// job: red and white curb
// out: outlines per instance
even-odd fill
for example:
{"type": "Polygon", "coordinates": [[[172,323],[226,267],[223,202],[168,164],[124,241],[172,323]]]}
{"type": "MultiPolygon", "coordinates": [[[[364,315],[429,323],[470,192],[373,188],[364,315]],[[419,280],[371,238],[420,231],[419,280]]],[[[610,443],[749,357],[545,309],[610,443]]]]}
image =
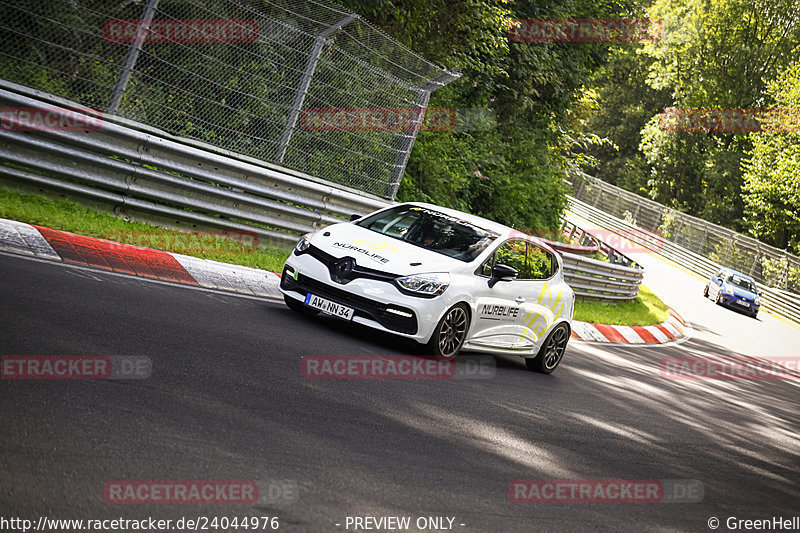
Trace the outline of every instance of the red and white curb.
{"type": "MultiPolygon", "coordinates": [[[[272,298],[281,298],[279,289],[280,277],[276,273],[173,253],[100,239],[4,219],[0,219],[0,250],[20,254],[171,282],[194,285],[206,288],[272,298]]],[[[691,329],[675,311],[670,308],[670,318],[664,323],[652,326],[630,326],[610,325],[573,321],[572,337],[584,341],[626,344],[661,344],[678,340],[687,336],[691,329]]]]}
{"type": "Polygon", "coordinates": [[[670,316],[666,321],[660,324],[649,326],[630,326],[599,324],[577,321],[572,322],[572,338],[580,340],[594,342],[625,344],[663,344],[683,339],[690,334],[691,328],[677,312],[670,308],[670,316]]]}
{"type": "Polygon", "coordinates": [[[251,295],[278,298],[282,295],[279,290],[280,277],[272,272],[208,260],[90,237],[4,219],[0,219],[0,250],[20,254],[155,279],[251,295]]]}

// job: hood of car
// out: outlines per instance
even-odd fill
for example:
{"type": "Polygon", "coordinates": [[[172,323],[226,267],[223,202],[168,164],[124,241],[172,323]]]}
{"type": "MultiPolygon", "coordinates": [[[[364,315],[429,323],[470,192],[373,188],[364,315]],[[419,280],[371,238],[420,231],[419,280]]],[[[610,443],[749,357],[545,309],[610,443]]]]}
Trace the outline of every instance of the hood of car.
{"type": "Polygon", "coordinates": [[[455,268],[463,267],[466,263],[437,252],[430,251],[415,245],[374,232],[351,223],[341,223],[326,228],[315,233],[311,239],[311,245],[337,258],[349,256],[354,258],[358,265],[398,275],[433,272],[448,272],[455,268]]]}

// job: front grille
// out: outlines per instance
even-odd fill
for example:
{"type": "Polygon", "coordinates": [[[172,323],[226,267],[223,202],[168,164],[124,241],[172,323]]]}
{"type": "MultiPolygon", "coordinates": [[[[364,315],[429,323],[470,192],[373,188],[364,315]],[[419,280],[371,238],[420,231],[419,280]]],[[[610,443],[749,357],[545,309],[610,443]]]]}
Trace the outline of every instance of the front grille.
{"type": "Polygon", "coordinates": [[[341,284],[346,284],[354,279],[361,278],[370,279],[389,283],[393,283],[396,275],[367,267],[358,264],[355,258],[347,256],[338,258],[312,245],[302,252],[293,252],[297,255],[309,255],[325,265],[328,270],[332,280],[341,284]],[[348,261],[350,264],[348,268],[341,270],[340,265],[348,261]]]}
{"type": "Polygon", "coordinates": [[[373,320],[390,330],[406,334],[416,334],[418,328],[416,314],[412,309],[400,306],[392,305],[392,308],[412,314],[409,318],[387,312],[387,305],[324,283],[299,273],[296,281],[292,274],[284,270],[281,280],[281,288],[298,292],[304,296],[310,293],[353,308],[356,315],[373,320]]]}

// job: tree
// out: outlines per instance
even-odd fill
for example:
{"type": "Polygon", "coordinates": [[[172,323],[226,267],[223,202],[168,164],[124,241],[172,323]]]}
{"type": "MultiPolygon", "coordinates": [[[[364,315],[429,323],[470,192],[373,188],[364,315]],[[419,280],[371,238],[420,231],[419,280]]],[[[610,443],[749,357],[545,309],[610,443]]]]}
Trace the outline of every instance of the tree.
{"type": "Polygon", "coordinates": [[[785,70],[783,74],[768,84],[767,93],[773,97],[775,114],[763,131],[751,134],[752,148],[744,164],[744,206],[747,225],[754,236],[770,244],[791,250],[795,254],[800,253],[800,61],[785,70]]]}
{"type": "MultiPolygon", "coordinates": [[[[776,77],[793,57],[793,51],[800,40],[800,6],[793,0],[656,0],[648,13],[664,23],[664,39],[645,44],[644,50],[653,60],[647,81],[653,88],[671,91],[673,108],[746,109],[763,106],[766,102],[765,84],[776,77]]],[[[744,206],[741,200],[741,161],[750,148],[750,135],[740,132],[699,132],[665,131],[658,126],[654,117],[642,131],[641,150],[650,166],[650,196],[695,215],[740,230],[744,206]]]]}
{"type": "Polygon", "coordinates": [[[617,16],[624,11],[618,2],[597,0],[561,0],[501,2],[474,0],[402,0],[393,2],[366,0],[341,0],[345,6],[363,15],[402,42],[436,63],[462,72],[462,78],[432,94],[430,106],[485,109],[495,119],[492,126],[470,131],[422,132],[418,135],[398,196],[400,200],[421,199],[465,210],[523,229],[542,229],[556,226],[565,202],[563,181],[572,159],[571,147],[578,137],[568,124],[575,117],[570,108],[582,97],[578,90],[607,54],[609,45],[586,43],[534,43],[509,41],[510,22],[516,18],[599,17],[617,16]]]}

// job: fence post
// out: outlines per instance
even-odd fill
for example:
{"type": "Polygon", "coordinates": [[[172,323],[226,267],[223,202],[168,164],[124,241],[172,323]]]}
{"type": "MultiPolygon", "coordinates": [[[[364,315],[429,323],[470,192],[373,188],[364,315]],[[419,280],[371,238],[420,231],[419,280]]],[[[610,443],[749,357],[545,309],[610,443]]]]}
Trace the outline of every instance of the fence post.
{"type": "Polygon", "coordinates": [[[124,64],[117,79],[110,98],[106,111],[109,114],[116,114],[132,74],[132,72],[142,48],[143,43],[149,30],[153,15],[157,7],[159,0],[149,0],[141,19],[138,25],[134,39],[130,47],[124,64]]]}
{"type": "Polygon", "coordinates": [[[417,135],[422,123],[431,93],[438,88],[458,78],[461,75],[447,72],[430,81],[420,90],[415,102],[414,113],[414,118],[409,127],[404,133],[402,142],[396,158],[396,161],[391,173],[387,194],[387,198],[394,200],[398,190],[406,166],[417,135]]]}
{"type": "Polygon", "coordinates": [[[761,252],[760,245],[757,244],[757,247],[753,262],[751,266],[750,270],[748,274],[751,277],[753,277],[753,273],[758,262],[761,252]]]}
{"type": "Polygon", "coordinates": [[[730,242],[725,254],[721,263],[723,265],[721,266],[726,266],[729,254],[734,246],[735,242],[735,235],[731,235],[730,238],[730,242]]]}
{"type": "Polygon", "coordinates": [[[299,84],[282,134],[279,140],[275,158],[276,163],[282,163],[294,130],[318,62],[327,38],[332,34],[358,18],[358,15],[351,14],[344,17],[318,34],[316,38],[311,52],[308,58],[299,84]]]}
{"type": "Polygon", "coordinates": [[[789,259],[789,255],[787,251],[784,251],[785,264],[781,276],[783,278],[776,283],[776,287],[779,287],[782,280],[784,290],[789,290],[789,266],[790,262],[789,259]]]}
{"type": "Polygon", "coordinates": [[[577,179],[580,179],[580,183],[577,190],[575,194],[575,198],[579,199],[577,200],[582,200],[583,198],[582,194],[585,188],[586,183],[585,178],[584,176],[581,176],[577,179]]]}

